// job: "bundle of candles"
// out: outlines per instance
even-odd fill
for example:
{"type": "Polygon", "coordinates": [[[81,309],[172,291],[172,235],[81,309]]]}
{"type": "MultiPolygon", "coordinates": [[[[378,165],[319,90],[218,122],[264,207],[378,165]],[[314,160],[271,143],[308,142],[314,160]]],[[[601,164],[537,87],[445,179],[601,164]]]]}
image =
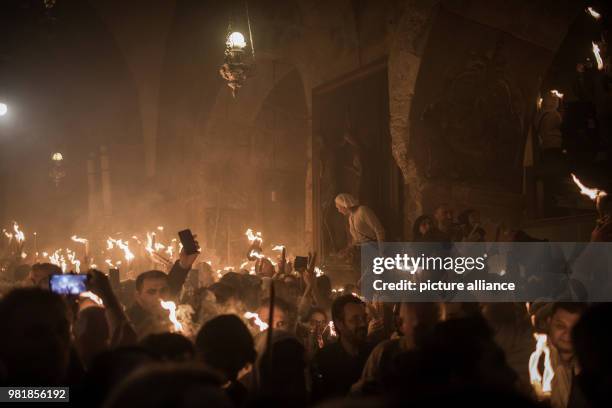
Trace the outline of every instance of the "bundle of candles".
{"type": "MultiPolygon", "coordinates": [[[[121,269],[123,279],[133,279],[137,273],[150,269],[168,269],[177,260],[182,249],[182,243],[175,238],[165,239],[164,226],[159,226],[152,231],[131,235],[127,239],[125,234],[119,233],[102,238],[90,239],[73,233],[68,242],[78,246],[72,248],[68,245],[54,248],[44,247],[42,252],[38,248],[38,234],[34,231],[32,240],[26,239],[27,235],[16,221],[11,228],[1,230],[6,240],[3,254],[0,258],[9,259],[20,258],[23,263],[49,262],[60,267],[64,273],[71,272],[79,273],[92,268],[121,269]],[[26,245],[31,249],[26,252],[26,245]]],[[[280,244],[270,245],[271,252],[279,252],[278,256],[267,256],[264,251],[262,232],[255,232],[249,228],[245,233],[249,246],[246,258],[238,267],[220,264],[213,265],[213,259],[203,259],[216,273],[216,279],[220,278],[229,271],[247,271],[251,274],[259,274],[266,263],[275,268],[284,270],[287,260],[286,246],[280,244]]],[[[325,273],[319,268],[315,268],[316,277],[325,273]]]]}

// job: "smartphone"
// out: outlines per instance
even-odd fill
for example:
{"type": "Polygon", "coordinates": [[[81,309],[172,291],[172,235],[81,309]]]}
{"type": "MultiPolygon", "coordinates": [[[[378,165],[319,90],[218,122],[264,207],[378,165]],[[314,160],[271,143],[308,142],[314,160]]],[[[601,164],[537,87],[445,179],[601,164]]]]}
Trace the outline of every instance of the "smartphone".
{"type": "Polygon", "coordinates": [[[64,295],[78,295],[87,290],[86,284],[87,282],[88,276],[83,274],[54,274],[50,276],[49,286],[50,284],[50,290],[54,293],[64,295]]]}
{"type": "Polygon", "coordinates": [[[120,285],[120,274],[119,269],[114,268],[110,268],[108,276],[109,276],[109,281],[111,285],[111,287],[115,290],[119,289],[120,285]]]}
{"type": "Polygon", "coordinates": [[[293,268],[298,271],[301,271],[306,269],[308,265],[308,257],[300,256],[296,256],[294,261],[293,268]]]}
{"type": "Polygon", "coordinates": [[[189,228],[178,232],[180,241],[182,244],[186,254],[191,255],[199,252],[199,247],[194,238],[192,233],[189,228]]]}

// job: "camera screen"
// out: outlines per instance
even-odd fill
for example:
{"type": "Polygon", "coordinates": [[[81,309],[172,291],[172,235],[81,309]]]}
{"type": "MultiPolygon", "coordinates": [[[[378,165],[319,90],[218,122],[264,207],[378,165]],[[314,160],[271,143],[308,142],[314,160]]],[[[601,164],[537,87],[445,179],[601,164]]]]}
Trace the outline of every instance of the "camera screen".
{"type": "Polygon", "coordinates": [[[50,287],[51,291],[58,294],[68,295],[77,295],[87,290],[86,287],[86,283],[87,275],[61,274],[63,275],[58,274],[56,275],[52,275],[50,279],[50,287]]]}

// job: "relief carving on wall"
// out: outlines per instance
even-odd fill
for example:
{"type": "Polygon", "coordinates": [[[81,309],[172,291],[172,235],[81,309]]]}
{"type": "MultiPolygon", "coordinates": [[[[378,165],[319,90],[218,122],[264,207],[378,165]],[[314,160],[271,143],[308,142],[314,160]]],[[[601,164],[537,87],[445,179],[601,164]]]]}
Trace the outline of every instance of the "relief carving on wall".
{"type": "Polygon", "coordinates": [[[471,181],[511,188],[516,180],[516,171],[520,171],[524,120],[524,99],[521,91],[512,80],[505,60],[501,52],[504,43],[498,40],[493,50],[486,52],[473,52],[448,75],[441,92],[434,101],[426,105],[421,117],[424,124],[426,156],[422,162],[428,177],[436,179],[471,181]]]}

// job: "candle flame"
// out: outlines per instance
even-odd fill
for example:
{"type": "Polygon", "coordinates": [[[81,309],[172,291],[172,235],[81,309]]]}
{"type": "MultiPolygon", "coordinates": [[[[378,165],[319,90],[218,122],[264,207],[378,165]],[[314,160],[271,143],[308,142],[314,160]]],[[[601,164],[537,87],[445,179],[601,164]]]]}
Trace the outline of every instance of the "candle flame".
{"type": "Polygon", "coordinates": [[[74,234],[71,238],[72,241],[84,244],[88,243],[88,240],[84,238],[80,238],[75,235],[74,234]]]}
{"type": "Polygon", "coordinates": [[[601,14],[597,12],[597,11],[592,8],[594,7],[587,7],[585,11],[589,14],[595,19],[598,20],[601,18],[601,14]]]}
{"type": "Polygon", "coordinates": [[[76,257],[76,253],[67,248],[66,252],[68,259],[73,266],[75,267],[75,271],[76,273],[80,273],[80,262],[76,257]]]}
{"type": "Polygon", "coordinates": [[[575,174],[571,173],[571,177],[572,177],[574,183],[579,187],[580,191],[581,194],[587,196],[592,200],[596,200],[598,196],[606,196],[607,194],[605,191],[594,188],[589,188],[584,185],[576,176],[575,174]]]}
{"type": "Polygon", "coordinates": [[[183,328],[182,324],[178,321],[176,311],[176,306],[175,302],[171,301],[167,301],[161,300],[160,303],[162,308],[169,311],[169,320],[174,326],[174,332],[179,332],[183,330],[183,328]]]}
{"type": "Polygon", "coordinates": [[[318,277],[325,275],[324,271],[319,268],[320,267],[315,267],[314,272],[315,272],[315,276],[318,277]]]}
{"type": "Polygon", "coordinates": [[[118,240],[112,239],[114,238],[109,237],[107,241],[109,251],[111,248],[112,250],[115,245],[119,248],[124,252],[124,257],[125,259],[128,263],[132,261],[135,257],[134,255],[129,248],[128,240],[124,242],[124,241],[120,239],[118,240]]]}
{"type": "Polygon", "coordinates": [[[155,251],[155,250],[153,247],[154,244],[153,243],[155,234],[154,232],[152,233],[147,232],[147,243],[145,247],[145,249],[148,253],[152,255],[155,251]]]}
{"type": "Polygon", "coordinates": [[[13,237],[13,234],[9,232],[5,229],[2,230],[2,231],[7,238],[8,238],[10,242],[11,241],[13,237]]]}
{"type": "Polygon", "coordinates": [[[254,249],[252,249],[249,253],[249,258],[254,258],[261,259],[265,258],[265,256],[256,250],[254,249]]]}
{"type": "Polygon", "coordinates": [[[564,96],[564,94],[555,89],[553,90],[551,90],[550,93],[558,98],[562,99],[564,96]]]}
{"type": "Polygon", "coordinates": [[[19,224],[18,226],[17,222],[14,222],[13,228],[15,233],[14,235],[15,239],[19,242],[23,242],[25,239],[25,235],[19,228],[19,224]]]}
{"type": "Polygon", "coordinates": [[[552,366],[550,354],[550,349],[547,344],[547,335],[545,334],[533,333],[536,340],[536,349],[531,355],[529,361],[529,373],[531,383],[538,396],[546,396],[550,395],[552,388],[552,381],[555,374],[552,366]],[[544,369],[543,373],[540,373],[538,365],[542,354],[544,355],[544,369]]]}
{"type": "Polygon", "coordinates": [[[594,42],[592,42],[592,50],[597,62],[597,66],[598,70],[602,70],[604,68],[604,64],[602,58],[600,54],[600,49],[598,45],[594,42]]]}
{"type": "Polygon", "coordinates": [[[79,296],[91,300],[99,306],[103,306],[104,305],[102,299],[91,291],[84,291],[86,292],[82,292],[79,296]]]}
{"type": "Polygon", "coordinates": [[[330,336],[335,337],[337,336],[337,334],[335,330],[335,327],[333,321],[329,321],[328,325],[327,326],[329,330],[330,336]]]}
{"type": "Polygon", "coordinates": [[[254,232],[252,229],[248,228],[245,234],[246,234],[248,239],[251,244],[256,241],[260,244],[263,242],[262,235],[261,237],[261,232],[254,232]]]}
{"type": "Polygon", "coordinates": [[[244,318],[250,320],[259,328],[260,332],[262,332],[268,329],[269,325],[261,319],[257,313],[247,311],[244,315],[244,318]]]}
{"type": "Polygon", "coordinates": [[[286,247],[283,245],[276,245],[271,249],[274,251],[281,251],[286,247]]]}

